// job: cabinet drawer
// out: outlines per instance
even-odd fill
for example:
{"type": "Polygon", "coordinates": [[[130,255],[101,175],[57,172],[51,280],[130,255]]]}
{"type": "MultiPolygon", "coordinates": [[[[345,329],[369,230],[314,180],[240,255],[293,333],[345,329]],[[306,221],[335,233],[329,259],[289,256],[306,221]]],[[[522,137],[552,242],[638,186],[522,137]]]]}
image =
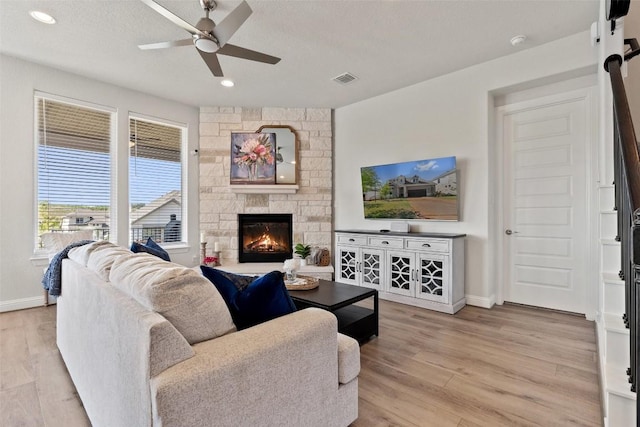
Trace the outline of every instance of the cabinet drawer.
{"type": "Polygon", "coordinates": [[[389,238],[381,236],[370,236],[368,240],[368,245],[379,248],[386,248],[403,249],[403,239],[399,238],[389,238]]]}
{"type": "Polygon", "coordinates": [[[367,237],[364,235],[354,235],[344,234],[340,234],[338,235],[337,236],[337,243],[342,244],[362,245],[366,245],[367,243],[367,237]]]}
{"type": "Polygon", "coordinates": [[[426,251],[439,252],[449,252],[449,240],[427,239],[405,239],[405,247],[406,249],[426,251]]]}

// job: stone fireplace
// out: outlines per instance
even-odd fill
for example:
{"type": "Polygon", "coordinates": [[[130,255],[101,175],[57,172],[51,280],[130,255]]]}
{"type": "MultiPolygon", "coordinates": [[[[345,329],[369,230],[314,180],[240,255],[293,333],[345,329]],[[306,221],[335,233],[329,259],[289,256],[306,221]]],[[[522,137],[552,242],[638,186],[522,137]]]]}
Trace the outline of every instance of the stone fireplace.
{"type": "Polygon", "coordinates": [[[292,233],[293,245],[300,243],[331,249],[333,233],[332,216],[332,126],[330,109],[265,107],[261,108],[237,107],[211,107],[200,108],[200,143],[198,156],[200,176],[200,231],[204,233],[209,248],[219,247],[222,266],[241,265],[249,269],[260,268],[268,264],[245,262],[239,264],[238,214],[275,214],[284,212],[292,214],[293,229],[292,233]],[[253,132],[262,126],[287,125],[295,129],[298,142],[298,191],[293,194],[270,193],[267,189],[250,194],[234,193],[230,187],[230,136],[232,132],[253,132]]]}
{"type": "Polygon", "coordinates": [[[238,214],[238,260],[240,263],[251,262],[280,262],[292,257],[293,244],[292,241],[292,214],[238,214]]]}

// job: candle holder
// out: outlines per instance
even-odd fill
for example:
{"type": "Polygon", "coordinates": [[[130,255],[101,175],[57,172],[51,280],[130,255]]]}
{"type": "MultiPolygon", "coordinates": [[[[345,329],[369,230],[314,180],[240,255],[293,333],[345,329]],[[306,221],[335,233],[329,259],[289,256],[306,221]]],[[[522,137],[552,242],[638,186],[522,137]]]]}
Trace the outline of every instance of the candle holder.
{"type": "Polygon", "coordinates": [[[221,265],[220,260],[220,251],[213,251],[212,253],[212,257],[216,259],[214,262],[214,266],[219,266],[221,265]]]}
{"type": "Polygon", "coordinates": [[[204,265],[205,263],[206,254],[206,250],[207,242],[204,242],[204,241],[200,243],[201,247],[200,252],[200,256],[201,264],[204,265]]]}

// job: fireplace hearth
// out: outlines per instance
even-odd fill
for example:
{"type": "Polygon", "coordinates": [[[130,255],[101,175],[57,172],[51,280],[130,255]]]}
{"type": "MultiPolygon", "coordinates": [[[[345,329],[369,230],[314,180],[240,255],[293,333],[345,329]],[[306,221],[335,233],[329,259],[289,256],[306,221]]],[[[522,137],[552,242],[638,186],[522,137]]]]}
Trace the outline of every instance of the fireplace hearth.
{"type": "Polygon", "coordinates": [[[240,263],[281,262],[292,257],[293,244],[292,243],[292,214],[238,214],[238,260],[240,263]]]}

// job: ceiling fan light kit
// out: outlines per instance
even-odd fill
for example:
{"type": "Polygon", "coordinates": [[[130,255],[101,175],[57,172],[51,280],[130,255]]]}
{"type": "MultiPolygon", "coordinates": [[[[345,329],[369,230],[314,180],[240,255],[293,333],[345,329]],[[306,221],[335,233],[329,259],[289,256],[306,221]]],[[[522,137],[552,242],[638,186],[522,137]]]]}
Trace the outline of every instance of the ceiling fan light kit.
{"type": "Polygon", "coordinates": [[[203,52],[208,53],[214,53],[219,50],[219,48],[216,42],[210,39],[201,37],[196,38],[194,43],[197,49],[203,52]]]}
{"type": "Polygon", "coordinates": [[[209,17],[209,13],[217,7],[214,0],[199,0],[207,16],[200,19],[194,27],[153,0],[139,0],[170,21],[179,26],[191,34],[191,39],[140,45],[138,47],[143,50],[183,46],[193,44],[214,76],[219,77],[224,77],[217,55],[219,54],[270,64],[277,64],[281,59],[276,57],[230,44],[226,43],[253,12],[246,1],[243,1],[217,25],[209,17]]]}

